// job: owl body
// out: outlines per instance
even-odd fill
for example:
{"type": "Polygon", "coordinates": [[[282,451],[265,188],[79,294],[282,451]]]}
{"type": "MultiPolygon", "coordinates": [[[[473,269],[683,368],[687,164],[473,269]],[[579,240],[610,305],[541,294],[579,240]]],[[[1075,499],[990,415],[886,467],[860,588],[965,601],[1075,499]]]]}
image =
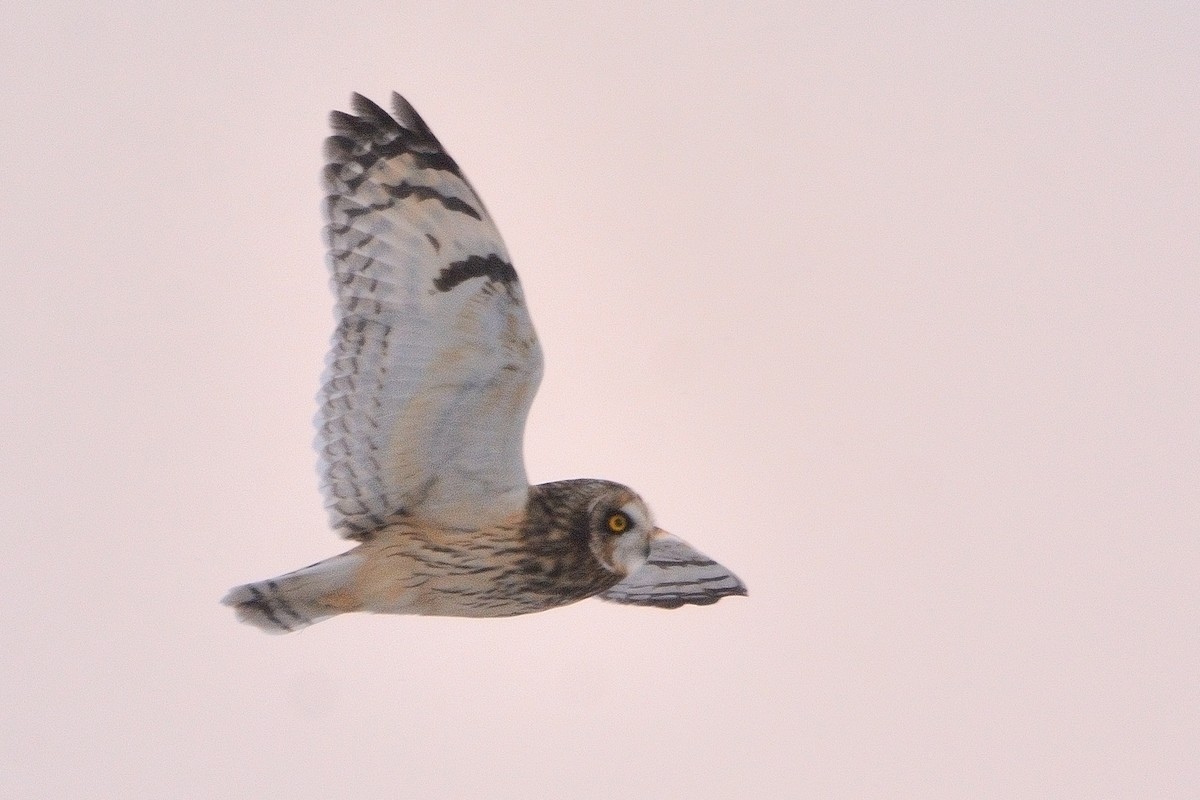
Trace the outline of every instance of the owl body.
{"type": "Polygon", "coordinates": [[[393,95],[394,116],[360,95],[353,96],[355,115],[332,112],[333,135],[326,140],[326,239],[337,322],[318,400],[317,439],[322,488],[334,528],[360,544],[345,553],[277,578],[236,587],[223,599],[243,620],[272,632],[288,632],[348,611],[494,618],[541,611],[595,596],[616,602],[672,608],[747,593],[734,574],[655,525],[646,504],[628,486],[586,478],[529,486],[522,453],[523,426],[542,375],[542,355],[515,269],[487,210],[461,171],[414,109],[400,95],[393,95]]]}
{"type": "Polygon", "coordinates": [[[504,617],[540,611],[585,599],[612,587],[646,560],[652,528],[645,504],[629,489],[606,481],[576,480],[532,486],[525,512],[481,529],[436,529],[401,520],[377,532],[355,550],[364,560],[355,585],[366,609],[375,612],[477,617],[504,617]],[[606,517],[619,513],[630,519],[630,525],[620,536],[604,529],[606,517]]]}
{"type": "Polygon", "coordinates": [[[238,588],[226,601],[236,606],[243,619],[277,633],[289,632],[337,614],[355,611],[376,613],[476,617],[505,617],[546,610],[588,598],[611,588],[646,563],[654,528],[648,507],[631,489],[608,481],[580,479],[531,486],[525,510],[480,528],[457,528],[429,524],[410,517],[400,517],[362,537],[362,543],[346,553],[283,576],[238,588]],[[612,530],[614,519],[622,519],[620,532],[612,530]]]}

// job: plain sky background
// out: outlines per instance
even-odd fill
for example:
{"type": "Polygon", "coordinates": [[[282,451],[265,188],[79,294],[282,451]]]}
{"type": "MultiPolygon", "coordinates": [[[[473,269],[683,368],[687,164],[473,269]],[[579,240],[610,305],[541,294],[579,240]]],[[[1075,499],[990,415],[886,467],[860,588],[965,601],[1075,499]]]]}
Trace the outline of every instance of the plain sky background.
{"type": "Polygon", "coordinates": [[[1106,798],[1197,798],[1200,778],[1200,15],[1195,3],[644,3],[381,3],[5,3],[0,18],[0,281],[2,571],[7,598],[0,633],[0,796],[7,798],[1106,798]],[[321,146],[328,114],[357,90],[382,101],[396,88],[414,103],[481,192],[514,255],[547,357],[547,373],[526,435],[530,478],[610,477],[638,488],[664,525],[739,572],[751,597],[670,612],[587,603],[500,621],[349,616],[285,638],[260,635],[216,603],[230,585],[279,573],[338,552],[317,493],[310,419],[332,316],[319,232],[321,146]]]}

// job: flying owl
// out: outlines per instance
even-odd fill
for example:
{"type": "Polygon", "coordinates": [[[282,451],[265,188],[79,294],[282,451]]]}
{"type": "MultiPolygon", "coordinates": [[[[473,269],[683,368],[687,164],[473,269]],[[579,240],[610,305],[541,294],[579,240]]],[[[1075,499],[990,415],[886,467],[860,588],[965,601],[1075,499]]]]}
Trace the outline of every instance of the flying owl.
{"type": "Polygon", "coordinates": [[[394,116],[357,93],[351,100],[355,115],[333,111],[324,172],[327,255],[337,323],[318,398],[317,439],[322,488],[333,526],[358,545],[344,553],[276,578],[233,588],[223,600],[242,620],[273,633],[290,632],[347,611],[497,618],[539,611],[595,596],[618,603],[674,608],[747,593],[744,585],[732,572],[656,526],[647,504],[631,489],[613,482],[585,478],[529,486],[522,459],[525,420],[542,374],[542,356],[516,272],[497,230],[475,191],[410,103],[394,93],[394,116]]]}

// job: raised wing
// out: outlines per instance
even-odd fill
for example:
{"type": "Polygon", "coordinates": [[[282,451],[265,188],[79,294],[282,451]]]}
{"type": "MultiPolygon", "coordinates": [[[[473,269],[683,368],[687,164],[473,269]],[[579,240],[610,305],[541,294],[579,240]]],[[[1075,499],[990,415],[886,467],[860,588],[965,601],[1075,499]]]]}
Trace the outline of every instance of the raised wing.
{"type": "Polygon", "coordinates": [[[603,599],[617,603],[674,608],[687,604],[708,605],[726,596],[747,594],[747,589],[737,576],[681,539],[659,529],[652,535],[649,558],[643,566],[598,596],[603,599]]]}
{"type": "Polygon", "coordinates": [[[337,325],[318,398],[317,439],[323,490],[332,523],[348,537],[359,539],[395,515],[414,515],[448,526],[471,527],[522,509],[528,487],[522,452],[524,421],[541,377],[542,356],[517,277],[499,234],[475,191],[414,109],[400,95],[393,94],[394,117],[357,93],[351,101],[356,115],[332,112],[333,135],[326,140],[326,234],[337,325]]]}

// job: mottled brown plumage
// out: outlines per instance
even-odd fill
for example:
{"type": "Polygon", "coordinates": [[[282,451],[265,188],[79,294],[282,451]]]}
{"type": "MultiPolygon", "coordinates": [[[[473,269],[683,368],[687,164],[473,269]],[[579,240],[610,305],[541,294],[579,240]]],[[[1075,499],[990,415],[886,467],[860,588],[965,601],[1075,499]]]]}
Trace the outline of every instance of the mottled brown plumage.
{"type": "Polygon", "coordinates": [[[243,619],[283,633],[347,611],[474,617],[502,617],[540,611],[585,599],[610,589],[646,561],[655,529],[643,500],[627,487],[606,481],[584,479],[555,482],[531,487],[524,512],[479,529],[431,525],[407,515],[388,521],[355,548],[335,558],[251,587],[253,591],[232,599],[243,619]],[[318,575],[330,561],[338,565],[339,582],[323,588],[318,575]],[[628,527],[618,534],[609,529],[608,522],[617,514],[628,520],[628,527]]]}
{"type": "MultiPolygon", "coordinates": [[[[602,528],[607,516],[630,504],[648,519],[644,503],[626,487],[602,481],[578,480],[532,486],[524,515],[483,529],[448,530],[426,526],[406,518],[384,527],[352,552],[364,560],[350,589],[357,595],[359,609],[379,612],[488,617],[513,615],[539,611],[584,599],[610,588],[641,562],[615,563],[614,549],[620,537],[602,528]]],[[[649,549],[649,530],[631,531],[627,535],[639,538],[634,548],[644,561],[649,549]]]]}

